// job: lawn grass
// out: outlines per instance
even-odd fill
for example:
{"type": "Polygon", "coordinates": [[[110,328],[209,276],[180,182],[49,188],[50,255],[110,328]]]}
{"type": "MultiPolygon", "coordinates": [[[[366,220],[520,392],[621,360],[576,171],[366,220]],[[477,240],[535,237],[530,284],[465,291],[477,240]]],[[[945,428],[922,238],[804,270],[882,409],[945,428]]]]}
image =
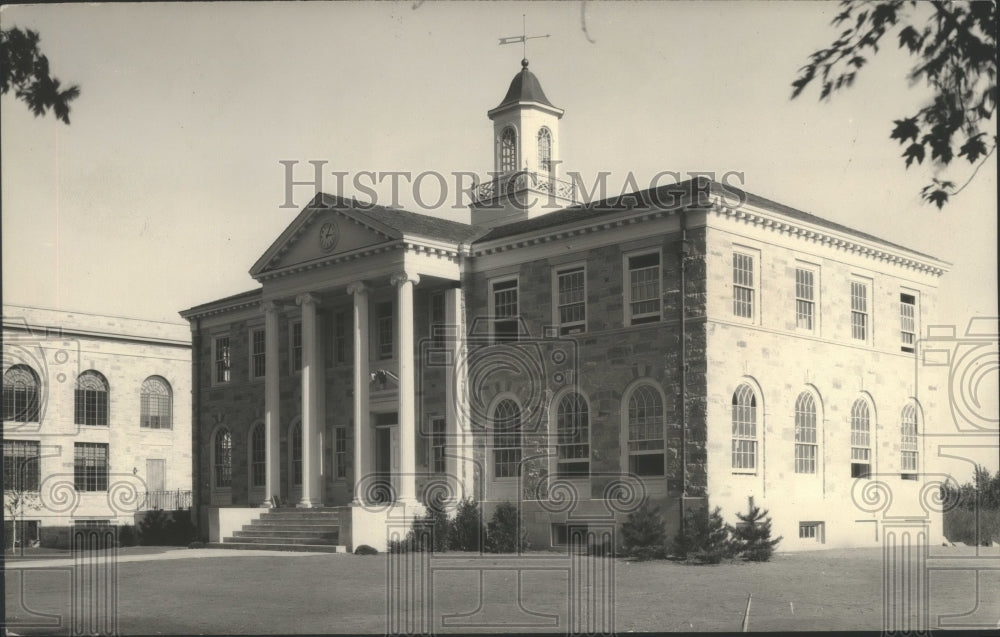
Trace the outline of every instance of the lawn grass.
{"type": "MultiPolygon", "coordinates": [[[[387,555],[289,554],[285,556],[257,556],[128,562],[118,565],[118,630],[122,633],[385,633],[387,555]]],[[[878,630],[883,626],[881,549],[836,550],[776,555],[771,563],[736,563],[700,567],[669,562],[629,562],[620,559],[584,558],[582,564],[598,572],[614,563],[615,631],[739,631],[748,595],[753,595],[748,628],[755,631],[878,630]]],[[[514,568],[569,563],[555,554],[530,554],[526,556],[475,556],[450,553],[438,561],[433,581],[434,627],[438,632],[567,631],[568,573],[564,570],[524,570],[520,576],[514,568]],[[441,615],[467,614],[464,624],[443,626],[441,615]]],[[[1000,553],[974,558],[971,547],[948,549],[946,564],[955,569],[930,572],[930,622],[942,613],[977,612],[962,620],[996,627],[1000,606],[994,591],[1000,589],[1000,571],[982,572],[977,596],[973,567],[995,563],[1000,553]]],[[[20,634],[68,634],[68,626],[59,630],[21,627],[31,611],[68,615],[70,574],[66,571],[18,571],[8,566],[6,600],[10,628],[20,634]],[[25,594],[21,602],[22,575],[25,594]]]]}

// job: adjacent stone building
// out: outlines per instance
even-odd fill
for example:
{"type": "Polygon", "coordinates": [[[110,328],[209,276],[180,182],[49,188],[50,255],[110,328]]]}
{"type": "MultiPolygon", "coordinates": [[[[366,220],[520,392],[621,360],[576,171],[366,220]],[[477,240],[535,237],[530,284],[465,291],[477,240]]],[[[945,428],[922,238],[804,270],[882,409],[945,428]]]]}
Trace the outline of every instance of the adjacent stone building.
{"type": "Polygon", "coordinates": [[[923,504],[930,459],[921,441],[945,408],[946,391],[932,378],[914,373],[919,336],[933,323],[938,284],[948,264],[913,250],[705,178],[580,204],[574,183],[559,178],[557,157],[561,111],[551,104],[525,62],[500,105],[487,113],[494,123],[495,177],[476,189],[470,225],[319,193],[249,271],[261,287],[181,312],[191,323],[194,348],[195,496],[204,533],[215,542],[270,541],[254,537],[252,524],[263,506],[339,507],[340,543],[379,546],[428,503],[475,498],[488,514],[499,501],[517,501],[534,547],[563,545],[572,527],[616,525],[644,499],[660,506],[672,531],[684,506],[720,506],[730,523],[750,498],[770,510],[784,550],[875,544],[880,539],[874,497],[887,494],[936,537],[941,517],[923,504]]]}
{"type": "Polygon", "coordinates": [[[18,519],[17,543],[66,546],[71,527],[132,524],[136,512],[154,508],[173,509],[190,507],[191,467],[190,333],[184,325],[8,305],[3,306],[3,426],[4,470],[5,538],[9,547],[14,539],[13,519],[18,519]],[[11,506],[12,498],[23,496],[24,506],[11,506]]]}

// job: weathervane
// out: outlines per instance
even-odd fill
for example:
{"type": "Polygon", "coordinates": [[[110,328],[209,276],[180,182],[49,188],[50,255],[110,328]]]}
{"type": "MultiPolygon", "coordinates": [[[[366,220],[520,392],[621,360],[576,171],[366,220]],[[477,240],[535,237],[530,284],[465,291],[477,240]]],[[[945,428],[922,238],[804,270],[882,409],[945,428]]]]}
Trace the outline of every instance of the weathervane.
{"type": "Polygon", "coordinates": [[[549,38],[549,34],[533,36],[526,36],[526,19],[524,14],[522,14],[522,36],[517,36],[503,37],[499,38],[499,45],[511,44],[520,42],[523,46],[523,53],[522,57],[526,59],[526,41],[530,39],[549,38]]]}

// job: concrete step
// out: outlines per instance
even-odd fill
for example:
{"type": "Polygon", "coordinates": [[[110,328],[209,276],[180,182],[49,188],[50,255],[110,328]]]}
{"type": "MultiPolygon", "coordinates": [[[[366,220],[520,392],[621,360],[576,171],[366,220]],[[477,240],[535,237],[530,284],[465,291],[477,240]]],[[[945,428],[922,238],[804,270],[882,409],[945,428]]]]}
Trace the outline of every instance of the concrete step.
{"type": "Polygon", "coordinates": [[[224,543],[232,542],[256,544],[278,544],[301,545],[336,545],[338,541],[337,537],[332,538],[304,537],[270,536],[248,535],[241,535],[237,537],[230,537],[224,538],[224,543]]]}
{"type": "Polygon", "coordinates": [[[270,511],[261,515],[260,520],[266,520],[270,521],[279,520],[328,521],[335,522],[339,522],[340,518],[340,513],[331,511],[315,512],[288,511],[290,512],[272,512],[270,511]]]}
{"type": "Polygon", "coordinates": [[[238,538],[253,537],[292,538],[307,538],[336,539],[339,535],[339,530],[336,526],[331,530],[316,530],[302,531],[282,529],[270,529],[250,528],[244,527],[244,530],[234,532],[234,537],[238,538]]]}
{"type": "Polygon", "coordinates": [[[242,529],[244,531],[253,529],[268,530],[310,531],[323,532],[340,530],[340,525],[326,522],[313,524],[299,523],[296,521],[258,521],[248,525],[244,525],[242,529]]]}
{"type": "Polygon", "coordinates": [[[346,545],[329,545],[283,544],[247,543],[243,542],[227,541],[220,543],[210,543],[206,544],[206,548],[218,548],[238,550],[266,550],[300,552],[348,553],[346,545]]]}

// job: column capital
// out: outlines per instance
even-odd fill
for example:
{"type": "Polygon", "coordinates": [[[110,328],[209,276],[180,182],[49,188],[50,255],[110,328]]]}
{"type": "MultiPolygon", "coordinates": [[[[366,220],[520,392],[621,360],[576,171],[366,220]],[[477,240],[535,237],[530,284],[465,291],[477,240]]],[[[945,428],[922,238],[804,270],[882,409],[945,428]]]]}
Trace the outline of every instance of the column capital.
{"type": "Polygon", "coordinates": [[[319,305],[319,300],[317,296],[311,293],[307,293],[299,294],[295,300],[297,304],[301,306],[310,305],[319,305]]]}
{"type": "Polygon", "coordinates": [[[274,300],[266,300],[261,302],[260,306],[263,313],[277,313],[282,308],[282,304],[274,300]]]}
{"type": "Polygon", "coordinates": [[[367,294],[368,289],[364,283],[360,281],[349,284],[347,287],[347,293],[350,295],[367,294]]]}
{"type": "Polygon", "coordinates": [[[419,284],[420,278],[418,274],[401,271],[393,274],[390,278],[391,285],[398,286],[411,281],[414,286],[419,284]]]}

